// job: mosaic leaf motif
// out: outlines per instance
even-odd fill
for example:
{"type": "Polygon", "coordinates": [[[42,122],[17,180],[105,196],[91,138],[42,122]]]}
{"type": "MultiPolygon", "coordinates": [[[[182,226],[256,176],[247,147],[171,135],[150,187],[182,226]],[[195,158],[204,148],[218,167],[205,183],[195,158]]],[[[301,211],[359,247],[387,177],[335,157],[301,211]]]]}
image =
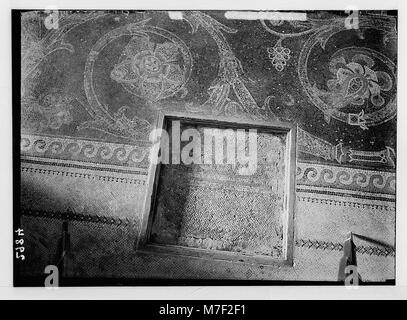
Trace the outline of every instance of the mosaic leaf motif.
{"type": "Polygon", "coordinates": [[[371,69],[374,65],[374,60],[367,56],[362,54],[357,54],[352,57],[351,62],[347,62],[343,56],[341,56],[330,61],[330,71],[336,75],[336,79],[331,79],[327,81],[327,85],[331,93],[332,107],[340,109],[349,104],[360,106],[364,105],[367,99],[376,107],[380,107],[386,102],[380,93],[383,91],[389,91],[393,85],[392,79],[387,72],[379,71],[375,71],[371,69]]]}
{"type": "Polygon", "coordinates": [[[71,97],[60,92],[55,92],[53,93],[49,93],[38,102],[33,99],[23,101],[27,105],[22,111],[21,118],[22,126],[26,128],[30,128],[40,132],[44,131],[45,129],[58,130],[64,125],[69,125],[73,120],[73,115],[72,113],[73,107],[72,103],[74,99],[71,97]]]}
{"type": "Polygon", "coordinates": [[[117,141],[125,143],[147,143],[157,109],[170,107],[177,110],[267,121],[285,120],[297,122],[306,139],[299,139],[300,154],[330,162],[395,168],[395,139],[393,133],[382,137],[379,126],[386,124],[385,130],[391,129],[392,121],[396,115],[397,71],[396,60],[392,52],[396,37],[395,18],[387,16],[374,17],[367,15],[360,16],[360,33],[378,31],[378,38],[367,43],[355,38],[356,30],[347,30],[342,19],[335,15],[308,15],[305,21],[284,21],[279,20],[246,22],[243,27],[212,12],[188,11],[182,13],[182,20],[155,20],[156,15],[169,16],[164,12],[135,13],[122,20],[120,14],[99,11],[79,13],[60,12],[60,29],[41,30],[45,16],[35,11],[23,14],[22,33],[22,125],[26,133],[39,133],[117,141]],[[368,141],[360,129],[373,131],[372,135],[381,139],[368,141]],[[62,96],[51,99],[52,107],[41,100],[55,93],[62,96]],[[51,91],[48,83],[42,84],[48,74],[53,77],[51,91]],[[375,41],[383,41],[384,46],[367,47],[375,41]],[[247,34],[254,33],[260,35],[241,42],[247,34]],[[256,70],[257,65],[263,65],[262,58],[269,67],[256,70]],[[353,38],[351,45],[344,45],[345,39],[353,38]],[[209,64],[204,52],[212,52],[209,64]],[[115,21],[110,30],[103,27],[112,23],[111,18],[115,21]],[[315,117],[310,121],[308,114],[315,112],[315,117]],[[322,59],[313,57],[316,51],[322,59]],[[72,63],[76,68],[65,68],[72,63]],[[101,26],[96,33],[94,25],[101,26]]]}
{"type": "Polygon", "coordinates": [[[387,56],[369,47],[365,43],[359,44],[365,30],[370,29],[380,30],[382,32],[394,33],[391,20],[384,20],[379,23],[365,17],[360,19],[360,37],[356,39],[354,31],[345,28],[341,19],[334,21],[329,27],[317,29],[308,39],[301,50],[298,65],[298,75],[304,90],[310,100],[318,109],[324,113],[325,119],[329,124],[332,117],[351,126],[355,126],[365,130],[384,123],[394,118],[396,114],[396,64],[387,56]],[[336,43],[340,43],[335,37],[343,37],[343,33],[347,33],[352,45],[346,46],[345,39],[338,50],[336,43]],[[316,80],[324,71],[324,67],[331,73],[324,85],[316,80]],[[329,58],[327,65],[319,63],[322,57],[329,58]],[[319,58],[315,56],[318,51],[319,58]]]}

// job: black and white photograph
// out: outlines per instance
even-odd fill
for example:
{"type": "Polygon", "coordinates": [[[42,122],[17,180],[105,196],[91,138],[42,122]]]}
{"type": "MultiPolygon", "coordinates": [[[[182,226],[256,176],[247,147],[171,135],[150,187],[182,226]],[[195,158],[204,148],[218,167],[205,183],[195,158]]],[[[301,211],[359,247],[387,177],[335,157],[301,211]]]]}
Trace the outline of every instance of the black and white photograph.
{"type": "Polygon", "coordinates": [[[288,284],[349,283],[395,284],[395,231],[397,84],[397,11],[299,11],[287,12],[259,11],[53,10],[13,10],[13,18],[20,28],[12,41],[19,41],[21,53],[21,87],[19,99],[12,107],[19,108],[20,154],[19,208],[15,208],[15,285],[52,285],[53,281],[77,285],[154,284],[157,279],[160,284],[233,281],[288,284]]]}
{"type": "MultiPolygon", "coordinates": [[[[318,310],[310,300],[325,300],[327,309],[359,317],[343,304],[355,300],[407,299],[406,214],[407,151],[405,142],[407,114],[403,105],[406,101],[407,47],[403,41],[407,21],[407,11],[400,1],[294,1],[158,1],[42,1],[9,0],[1,11],[0,88],[2,99],[0,131],[2,151],[0,189],[0,300],[12,300],[10,306],[24,319],[38,301],[40,313],[48,308],[44,301],[52,300],[57,313],[80,312],[66,300],[87,300],[89,309],[108,315],[127,307],[148,319],[259,318],[273,310],[318,310]],[[290,307],[288,300],[299,300],[298,308],[290,307]]],[[[390,310],[367,301],[358,310],[390,310]]]]}

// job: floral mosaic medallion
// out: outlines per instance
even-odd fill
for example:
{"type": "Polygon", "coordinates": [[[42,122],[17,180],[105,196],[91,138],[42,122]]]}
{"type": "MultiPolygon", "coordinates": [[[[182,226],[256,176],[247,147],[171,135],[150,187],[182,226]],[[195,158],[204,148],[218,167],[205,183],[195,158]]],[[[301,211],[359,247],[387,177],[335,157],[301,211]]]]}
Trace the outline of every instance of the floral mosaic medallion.
{"type": "Polygon", "coordinates": [[[160,100],[171,97],[179,91],[184,95],[188,92],[185,86],[189,79],[193,64],[192,57],[188,48],[184,42],[174,34],[164,29],[148,25],[149,19],[117,28],[107,33],[95,43],[87,59],[84,72],[84,86],[90,113],[94,119],[81,125],[80,129],[96,129],[117,136],[132,139],[141,139],[145,140],[151,130],[151,126],[144,116],[140,117],[133,113],[138,105],[131,103],[119,107],[103,100],[103,89],[96,90],[95,80],[99,82],[102,77],[105,82],[105,76],[101,76],[101,70],[94,70],[95,64],[101,54],[109,52],[111,48],[106,48],[110,43],[113,47],[119,43],[119,38],[126,41],[123,51],[119,52],[117,63],[113,63],[107,67],[109,80],[120,84],[124,90],[132,95],[145,100],[149,105],[160,100]]]}
{"type": "Polygon", "coordinates": [[[329,67],[330,71],[334,74],[335,78],[327,81],[328,88],[331,93],[330,98],[333,107],[339,109],[348,105],[361,106],[365,105],[369,108],[373,109],[382,107],[386,101],[382,95],[393,87],[393,81],[391,76],[387,72],[379,70],[375,71],[375,61],[367,55],[350,52],[350,58],[347,62],[344,53],[331,59],[329,67]]]}
{"type": "Polygon", "coordinates": [[[362,31],[359,35],[353,31],[345,30],[340,23],[329,28],[322,29],[311,36],[306,42],[300,54],[298,65],[299,78],[306,93],[312,103],[323,112],[327,123],[333,118],[364,130],[370,127],[379,125],[392,119],[396,114],[396,97],[397,69],[395,64],[387,55],[367,46],[362,35],[369,35],[370,30],[380,30],[379,34],[389,32],[387,24],[374,24],[371,20],[361,20],[362,31]],[[337,42],[346,36],[348,45],[343,45],[338,49],[337,42]]]}
{"type": "Polygon", "coordinates": [[[148,36],[134,36],[129,42],[122,54],[118,63],[116,64],[111,72],[111,78],[119,83],[130,93],[153,102],[172,96],[182,88],[185,83],[187,72],[185,62],[190,58],[185,56],[185,52],[182,52],[182,48],[174,42],[166,41],[160,43],[152,41],[148,36]]]}

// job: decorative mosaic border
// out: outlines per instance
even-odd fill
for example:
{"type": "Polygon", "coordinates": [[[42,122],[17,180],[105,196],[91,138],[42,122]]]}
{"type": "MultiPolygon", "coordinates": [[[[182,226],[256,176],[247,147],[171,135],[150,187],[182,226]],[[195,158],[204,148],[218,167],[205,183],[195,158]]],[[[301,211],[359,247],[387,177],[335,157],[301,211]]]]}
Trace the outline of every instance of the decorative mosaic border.
{"type": "Polygon", "coordinates": [[[42,218],[68,220],[84,222],[97,223],[110,225],[117,226],[129,226],[138,225],[137,221],[126,218],[122,218],[107,216],[96,215],[84,214],[79,214],[72,212],[59,212],[27,209],[23,209],[20,211],[21,215],[42,218]]]}
{"type": "Polygon", "coordinates": [[[358,191],[373,192],[388,194],[395,194],[396,188],[396,177],[394,172],[378,171],[351,168],[347,167],[333,166],[315,164],[303,163],[299,162],[297,169],[297,185],[322,186],[339,188],[358,191]]]}
{"type": "MultiPolygon", "coordinates": [[[[20,215],[42,218],[77,221],[87,223],[97,223],[115,226],[124,226],[133,227],[138,225],[137,221],[126,218],[111,217],[98,215],[80,214],[72,212],[52,212],[39,210],[23,209],[20,215]]],[[[330,241],[297,239],[295,242],[296,247],[308,249],[314,249],[330,251],[343,251],[343,244],[339,243],[335,243],[330,241]]],[[[395,250],[389,247],[367,246],[356,246],[356,251],[361,254],[389,257],[387,256],[395,257],[395,250]]]]}
{"type": "Polygon", "coordinates": [[[139,167],[144,168],[148,166],[148,158],[149,148],[132,145],[110,143],[80,139],[75,139],[64,137],[55,137],[35,135],[22,135],[20,145],[21,155],[66,160],[78,160],[84,162],[90,162],[102,164],[110,164],[119,165],[127,167],[139,167]]]}
{"type": "Polygon", "coordinates": [[[389,204],[390,205],[372,203],[360,202],[344,200],[331,199],[321,198],[309,196],[302,196],[297,194],[297,200],[301,202],[308,202],[328,205],[335,206],[350,207],[364,209],[369,209],[389,211],[395,212],[395,205],[389,204]]]}
{"type": "MultiPolygon", "coordinates": [[[[396,199],[390,198],[381,198],[377,196],[372,197],[361,195],[355,195],[338,192],[332,192],[310,189],[304,190],[297,186],[297,200],[303,202],[308,202],[324,204],[338,206],[380,210],[391,211],[395,211],[395,204],[383,204],[383,201],[394,203],[396,199]],[[352,200],[327,199],[318,197],[319,194],[324,195],[332,195],[355,199],[360,198],[364,200],[382,201],[380,204],[368,202],[359,202],[352,200]],[[304,196],[303,193],[313,194],[313,196],[304,196]]],[[[30,166],[30,162],[24,159],[21,166],[21,172],[25,172],[49,175],[96,180],[106,182],[110,182],[132,184],[145,186],[146,180],[146,172],[137,172],[141,176],[137,178],[121,177],[102,175],[98,175],[97,173],[71,171],[67,170],[66,165],[62,163],[52,163],[51,166],[60,166],[62,169],[52,169],[45,167],[38,167],[30,166]]],[[[96,168],[71,165],[69,167],[85,170],[93,170],[96,168]]],[[[34,163],[43,166],[47,166],[51,164],[47,163],[40,163],[34,163]]],[[[134,177],[134,173],[125,171],[124,174],[130,174],[134,177]]]]}
{"type": "MultiPolygon", "coordinates": [[[[118,168],[109,171],[123,171],[131,169],[144,169],[148,167],[148,147],[93,141],[77,139],[55,137],[32,135],[22,135],[21,142],[21,155],[25,158],[29,157],[39,159],[53,159],[58,160],[58,165],[70,161],[79,161],[85,164],[90,168],[98,167],[106,165],[114,165],[118,168]]],[[[338,166],[314,164],[298,162],[297,171],[297,185],[310,186],[319,186],[373,193],[394,195],[396,188],[396,178],[394,172],[367,170],[338,166]]]]}
{"type": "MultiPolygon", "coordinates": [[[[339,243],[329,242],[331,241],[311,240],[298,239],[294,242],[296,247],[311,249],[315,249],[333,251],[343,251],[343,244],[339,243]]],[[[364,246],[356,246],[355,250],[359,253],[363,254],[379,256],[383,256],[387,257],[388,256],[395,257],[395,249],[390,247],[364,246]]]]}
{"type": "Polygon", "coordinates": [[[21,165],[21,172],[37,173],[42,174],[58,176],[72,177],[77,178],[82,178],[92,180],[96,180],[106,182],[113,182],[130,184],[141,185],[145,185],[145,179],[130,178],[113,176],[99,175],[92,173],[85,173],[75,172],[63,170],[57,170],[41,168],[36,168],[28,166],[21,165]]]}

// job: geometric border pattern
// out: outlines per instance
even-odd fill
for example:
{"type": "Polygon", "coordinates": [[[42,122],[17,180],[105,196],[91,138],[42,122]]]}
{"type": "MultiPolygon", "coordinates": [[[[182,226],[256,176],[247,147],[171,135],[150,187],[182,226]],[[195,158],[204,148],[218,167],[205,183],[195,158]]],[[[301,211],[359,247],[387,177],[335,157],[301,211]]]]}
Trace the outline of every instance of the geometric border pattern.
{"type": "Polygon", "coordinates": [[[138,225],[137,220],[131,220],[127,218],[121,218],[109,216],[94,215],[86,214],[78,214],[71,211],[61,212],[49,211],[39,210],[25,209],[21,209],[20,214],[22,215],[43,218],[54,219],[75,221],[95,223],[111,225],[118,226],[129,226],[138,225]]]}
{"type": "Polygon", "coordinates": [[[21,165],[21,171],[24,172],[37,173],[51,175],[71,177],[76,177],[83,178],[91,180],[97,180],[107,182],[114,182],[130,184],[145,185],[145,180],[141,178],[134,178],[120,177],[101,175],[87,173],[71,172],[64,170],[56,170],[27,167],[21,165]]]}
{"type": "MultiPolygon", "coordinates": [[[[301,202],[306,202],[323,204],[330,205],[345,207],[349,207],[367,209],[390,211],[394,212],[395,210],[395,205],[387,205],[381,204],[367,203],[351,201],[338,200],[328,199],[323,199],[316,197],[306,196],[302,196],[297,194],[297,200],[301,202]]],[[[296,191],[299,192],[299,190],[296,191]]]]}
{"type": "MultiPolygon", "coordinates": [[[[139,147],[131,145],[76,139],[72,139],[65,137],[56,137],[29,135],[23,134],[21,138],[20,151],[22,156],[35,158],[38,163],[43,159],[54,159],[61,163],[72,161],[78,161],[87,166],[92,168],[92,163],[100,169],[105,165],[115,165],[118,171],[126,171],[138,169],[144,169],[148,167],[149,146],[139,147]]],[[[394,195],[396,190],[395,185],[396,183],[395,172],[360,169],[341,166],[314,164],[298,161],[296,177],[297,185],[310,186],[316,186],[330,188],[336,188],[358,192],[366,192],[379,194],[389,194],[394,195]]]]}
{"type": "MultiPolygon", "coordinates": [[[[95,223],[106,224],[114,226],[134,226],[138,225],[137,221],[126,218],[122,218],[107,216],[83,214],[77,214],[71,211],[61,212],[47,211],[39,210],[23,209],[20,214],[22,215],[43,218],[65,220],[78,221],[86,223],[95,223]]],[[[307,249],[315,249],[331,251],[343,251],[343,244],[331,242],[329,241],[296,239],[294,246],[307,249]]],[[[383,246],[383,248],[375,246],[356,246],[356,251],[361,254],[380,256],[388,256],[395,257],[395,250],[392,248],[383,246]]]]}
{"type": "MultiPolygon", "coordinates": [[[[295,242],[296,247],[311,249],[316,249],[334,251],[343,251],[343,244],[326,241],[316,240],[311,240],[297,239],[295,242]]],[[[362,254],[381,256],[385,256],[385,257],[389,256],[394,257],[395,255],[395,249],[390,247],[383,246],[383,248],[375,246],[356,246],[355,251],[362,254]]]]}

